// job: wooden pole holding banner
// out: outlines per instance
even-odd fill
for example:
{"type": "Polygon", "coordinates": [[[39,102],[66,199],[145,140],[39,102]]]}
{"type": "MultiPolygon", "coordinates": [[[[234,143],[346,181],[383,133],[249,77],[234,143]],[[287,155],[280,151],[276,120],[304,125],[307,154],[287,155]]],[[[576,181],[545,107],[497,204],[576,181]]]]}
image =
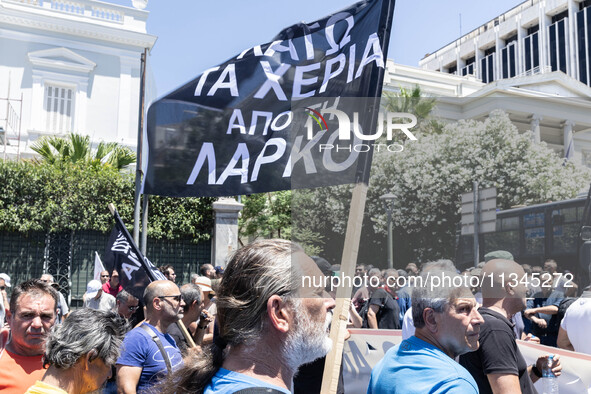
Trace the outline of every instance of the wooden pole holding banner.
{"type": "MultiPolygon", "coordinates": [[[[333,345],[331,352],[326,357],[323,378],[322,382],[321,393],[336,393],[339,377],[350,304],[350,300],[352,289],[352,283],[346,283],[349,281],[344,281],[337,289],[336,298],[336,305],[334,309],[330,335],[333,345]]],[[[341,263],[341,271],[344,276],[353,277],[358,255],[367,191],[368,187],[365,183],[357,183],[353,190],[351,203],[341,263]]]]}
{"type": "MultiPolygon", "coordinates": [[[[332,350],[326,356],[321,389],[321,393],[336,394],[337,390],[349,312],[352,289],[352,283],[347,280],[343,280],[336,293],[336,305],[334,309],[330,335],[333,345],[332,350]]],[[[358,179],[353,190],[341,262],[341,270],[342,278],[353,278],[358,255],[364,213],[368,187],[367,183],[358,179]]],[[[380,23],[378,36],[381,32],[383,39],[381,43],[384,57],[384,66],[375,70],[370,84],[367,90],[367,97],[373,97],[372,116],[370,123],[370,130],[374,129],[377,123],[388,51],[389,40],[394,8],[394,0],[383,0],[381,14],[385,17],[380,23]]],[[[364,167],[369,173],[371,156],[369,156],[364,167]]]]}
{"type": "MultiPolygon", "coordinates": [[[[109,203],[108,207],[111,213],[119,226],[120,230],[125,233],[127,238],[131,241],[130,246],[135,254],[141,259],[144,259],[143,254],[139,251],[137,246],[131,237],[128,231],[119,216],[115,207],[113,203],[109,203]]],[[[186,340],[190,348],[196,346],[190,334],[184,325],[184,323],[179,319],[176,323],[186,340]]],[[[157,280],[157,279],[151,271],[150,269],[146,269],[146,273],[151,282],[157,280]]]]}
{"type": "Polygon", "coordinates": [[[176,323],[178,327],[182,333],[190,348],[192,348],[196,347],[196,345],[192,337],[185,326],[183,322],[180,318],[176,323]]]}

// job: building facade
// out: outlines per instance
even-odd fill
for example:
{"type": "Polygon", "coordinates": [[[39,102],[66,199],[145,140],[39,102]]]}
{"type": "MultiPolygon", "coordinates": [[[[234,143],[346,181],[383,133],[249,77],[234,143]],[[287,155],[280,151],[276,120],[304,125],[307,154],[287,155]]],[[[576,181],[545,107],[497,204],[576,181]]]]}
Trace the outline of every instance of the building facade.
{"type": "Polygon", "coordinates": [[[591,0],[529,0],[517,6],[422,59],[418,64],[423,68],[458,75],[474,75],[485,83],[519,76],[560,71],[591,87],[590,67],[591,63],[591,25],[591,0]]]}
{"type": "MultiPolygon", "coordinates": [[[[453,120],[468,118],[478,119],[486,117],[490,111],[498,108],[507,112],[520,131],[532,131],[532,138],[537,142],[543,141],[567,159],[591,166],[591,121],[589,117],[591,90],[591,0],[528,0],[423,58],[419,63],[421,71],[408,69],[405,73],[419,76],[419,80],[429,79],[426,84],[419,83],[427,93],[441,97],[437,109],[441,117],[453,120]]],[[[396,72],[390,76],[393,81],[401,79],[396,72]]],[[[399,65],[391,66],[404,71],[399,65]]]]}
{"type": "Polygon", "coordinates": [[[5,158],[32,157],[31,144],[41,136],[63,136],[71,132],[90,136],[94,144],[100,141],[117,142],[135,149],[138,126],[141,61],[142,54],[153,47],[156,37],[146,33],[147,11],[93,0],[0,0],[0,104],[0,148],[5,158]]]}

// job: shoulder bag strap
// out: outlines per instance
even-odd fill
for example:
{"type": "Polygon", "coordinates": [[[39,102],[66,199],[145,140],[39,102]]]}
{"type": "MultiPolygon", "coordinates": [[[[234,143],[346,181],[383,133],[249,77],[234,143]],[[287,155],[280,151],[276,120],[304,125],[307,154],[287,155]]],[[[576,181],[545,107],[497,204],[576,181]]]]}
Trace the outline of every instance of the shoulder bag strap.
{"type": "Polygon", "coordinates": [[[167,354],[162,344],[162,343],[157,335],[148,325],[144,324],[143,323],[140,327],[146,331],[152,338],[158,347],[158,348],[162,355],[166,365],[169,374],[173,372],[172,371],[171,363],[167,354]]]}

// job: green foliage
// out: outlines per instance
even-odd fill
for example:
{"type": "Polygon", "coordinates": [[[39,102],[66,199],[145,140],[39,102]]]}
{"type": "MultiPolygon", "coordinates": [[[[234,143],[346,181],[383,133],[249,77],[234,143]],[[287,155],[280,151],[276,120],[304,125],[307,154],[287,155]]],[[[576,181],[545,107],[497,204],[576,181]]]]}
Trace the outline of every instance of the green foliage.
{"type": "Polygon", "coordinates": [[[291,235],[291,204],[292,194],[290,190],[271,193],[254,194],[243,197],[242,201],[244,206],[239,223],[239,231],[241,237],[247,237],[256,238],[260,237],[267,238],[282,238],[289,239],[291,235]]]}
{"type": "Polygon", "coordinates": [[[411,89],[400,88],[400,92],[384,92],[382,96],[382,105],[385,111],[391,112],[410,113],[416,116],[417,120],[417,125],[413,128],[413,132],[419,132],[424,134],[435,133],[441,133],[443,125],[437,120],[432,117],[431,114],[437,103],[435,98],[429,97],[425,97],[419,85],[411,89]]]}
{"type": "Polygon", "coordinates": [[[398,196],[393,205],[393,219],[396,229],[416,257],[423,260],[442,257],[454,258],[455,234],[460,218],[460,194],[472,190],[472,181],[478,181],[482,188],[497,187],[497,206],[501,209],[507,209],[514,205],[523,204],[528,205],[571,198],[591,181],[590,170],[566,162],[543,143],[537,145],[532,142],[530,133],[521,134],[503,111],[495,111],[483,122],[468,120],[447,125],[441,134],[424,135],[419,141],[407,142],[404,152],[394,155],[378,154],[374,164],[370,190],[368,194],[368,211],[377,232],[385,233],[386,216],[383,204],[379,202],[379,196],[389,192],[398,196]]]}
{"type": "Polygon", "coordinates": [[[306,254],[310,256],[315,256],[322,255],[324,251],[323,247],[324,241],[324,236],[320,235],[319,233],[306,228],[295,228],[292,230],[293,236],[292,240],[302,246],[306,254]]]}
{"type": "Polygon", "coordinates": [[[190,238],[195,241],[206,240],[210,238],[214,224],[212,205],[216,198],[179,198],[155,196],[150,196],[149,209],[149,233],[151,237],[171,239],[190,238]]]}
{"type": "MultiPolygon", "coordinates": [[[[134,181],[131,174],[119,172],[115,166],[95,165],[86,161],[66,162],[26,162],[0,161],[0,208],[0,230],[22,232],[33,230],[54,232],[78,230],[94,230],[104,232],[110,231],[114,223],[107,207],[108,203],[114,203],[126,226],[131,229],[133,221],[134,191],[134,181]]],[[[149,235],[154,238],[180,239],[189,238],[196,241],[209,239],[213,222],[211,204],[211,199],[197,199],[193,198],[179,199],[159,197],[152,197],[149,215],[149,235]]]]}
{"type": "Polygon", "coordinates": [[[67,163],[71,163],[80,164],[85,163],[93,167],[108,166],[120,170],[135,162],[135,154],[129,148],[121,146],[116,143],[108,143],[100,142],[94,152],[91,148],[90,137],[72,133],[65,138],[53,136],[42,137],[33,144],[31,149],[36,152],[41,156],[41,160],[49,164],[56,165],[67,163]]]}
{"type": "MultiPolygon", "coordinates": [[[[440,133],[422,133],[418,141],[406,141],[403,153],[375,152],[366,206],[363,234],[376,233],[385,240],[386,228],[386,207],[380,196],[390,192],[397,196],[392,206],[395,238],[395,258],[404,263],[415,260],[425,261],[437,258],[454,258],[456,234],[460,220],[460,194],[472,190],[472,181],[478,181],[482,188],[497,187],[497,205],[501,210],[520,204],[529,205],[572,198],[591,181],[591,174],[588,168],[565,161],[543,143],[533,144],[530,133],[520,133],[504,112],[495,111],[483,122],[470,120],[447,124],[440,133]]],[[[325,234],[342,235],[345,231],[351,194],[349,185],[310,190],[297,210],[302,218],[300,227],[325,234]]],[[[326,239],[326,245],[337,242],[333,239],[326,239]]]]}
{"type": "Polygon", "coordinates": [[[310,208],[310,192],[305,190],[288,190],[269,193],[254,194],[242,197],[243,208],[239,222],[239,235],[241,239],[276,238],[290,239],[300,244],[308,255],[320,255],[323,251],[324,238],[319,232],[310,230],[310,218],[306,215],[299,215],[310,208]]]}
{"type": "Polygon", "coordinates": [[[93,167],[62,163],[60,165],[38,164],[26,162],[1,161],[0,166],[0,183],[5,186],[0,193],[0,229],[10,231],[48,230],[53,231],[78,230],[86,229],[107,232],[112,226],[112,220],[106,205],[111,202],[116,203],[121,216],[127,223],[131,222],[133,202],[133,181],[129,174],[121,174],[114,168],[105,166],[93,167]]]}

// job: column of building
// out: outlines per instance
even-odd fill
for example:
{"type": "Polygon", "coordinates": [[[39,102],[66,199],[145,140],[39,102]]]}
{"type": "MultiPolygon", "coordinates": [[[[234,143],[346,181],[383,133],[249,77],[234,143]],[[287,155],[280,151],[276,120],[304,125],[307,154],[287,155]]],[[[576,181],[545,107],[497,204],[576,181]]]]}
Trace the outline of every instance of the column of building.
{"type": "Polygon", "coordinates": [[[569,120],[566,120],[563,125],[563,136],[564,156],[567,160],[571,160],[574,156],[574,149],[573,128],[575,123],[569,120]]]}
{"type": "Polygon", "coordinates": [[[522,21],[521,14],[516,16],[517,43],[516,46],[516,76],[522,75],[525,71],[524,56],[525,53],[524,48],[524,29],[522,26],[522,21]]]}
{"type": "Polygon", "coordinates": [[[215,213],[215,223],[213,240],[212,245],[212,256],[211,260],[213,265],[225,267],[229,257],[238,247],[238,224],[239,214],[244,205],[231,198],[221,198],[213,204],[213,209],[215,213]]]}
{"type": "Polygon", "coordinates": [[[577,8],[574,0],[567,0],[568,11],[567,40],[567,55],[569,60],[567,62],[567,74],[574,78],[578,80],[578,68],[576,44],[576,29],[575,24],[576,12],[577,8]]]}
{"type": "Polygon", "coordinates": [[[540,63],[540,72],[545,72],[546,68],[549,64],[548,57],[549,40],[548,39],[548,27],[552,19],[546,15],[545,10],[545,3],[539,7],[539,31],[538,35],[540,63]]]}

